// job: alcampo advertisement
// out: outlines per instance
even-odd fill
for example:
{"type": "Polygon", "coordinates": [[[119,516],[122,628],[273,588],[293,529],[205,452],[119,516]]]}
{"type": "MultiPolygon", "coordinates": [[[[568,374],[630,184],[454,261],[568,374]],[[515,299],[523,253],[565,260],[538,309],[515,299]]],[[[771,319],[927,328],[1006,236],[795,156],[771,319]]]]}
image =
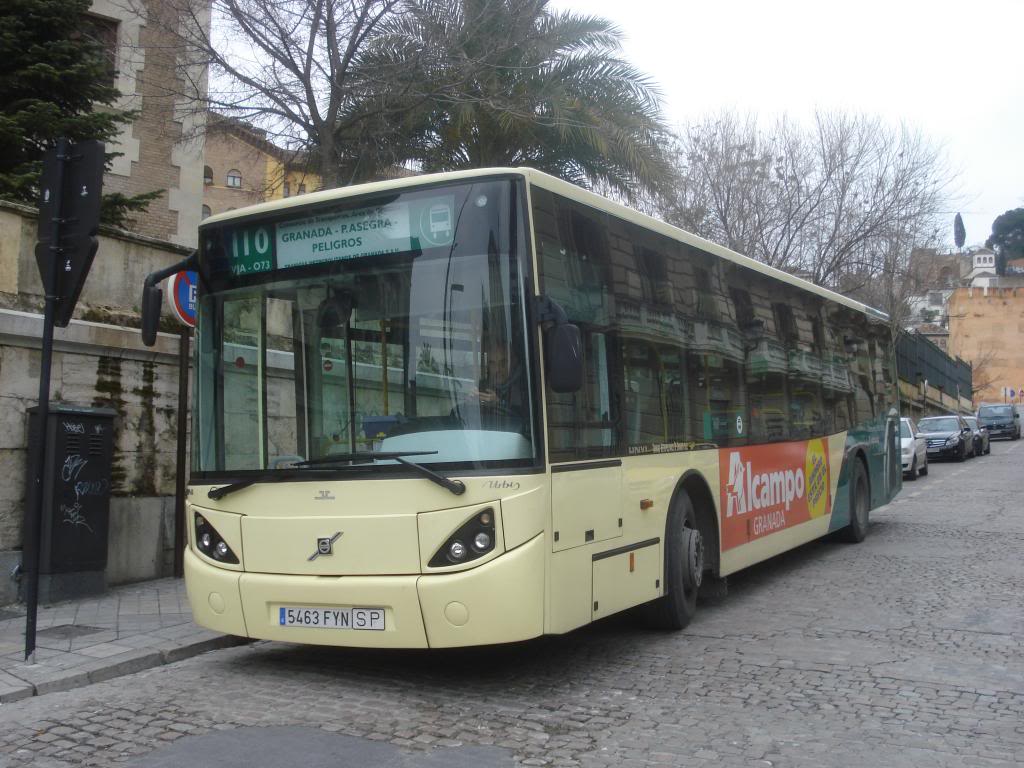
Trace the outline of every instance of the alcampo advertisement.
{"type": "Polygon", "coordinates": [[[783,529],[826,515],[831,511],[830,471],[827,439],[816,439],[789,443],[726,449],[720,450],[721,482],[722,550],[728,550],[783,529]]]}

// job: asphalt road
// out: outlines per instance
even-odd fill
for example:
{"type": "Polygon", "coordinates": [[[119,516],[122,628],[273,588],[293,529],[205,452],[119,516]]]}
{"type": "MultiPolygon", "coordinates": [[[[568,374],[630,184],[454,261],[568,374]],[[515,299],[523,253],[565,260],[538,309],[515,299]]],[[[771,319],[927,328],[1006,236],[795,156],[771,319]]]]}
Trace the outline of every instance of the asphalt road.
{"type": "Polygon", "coordinates": [[[162,766],[339,766],[617,766],[678,765],[757,766],[959,766],[1024,764],[1024,442],[994,442],[991,455],[961,464],[933,464],[930,476],[906,485],[895,503],[873,513],[869,538],[860,546],[818,542],[732,577],[727,600],[704,608],[684,633],[664,634],[636,629],[627,618],[616,618],[569,635],[503,648],[452,652],[361,652],[263,643],[226,650],[65,693],[41,696],[0,707],[0,766],[128,765],[143,768],[162,766]]]}

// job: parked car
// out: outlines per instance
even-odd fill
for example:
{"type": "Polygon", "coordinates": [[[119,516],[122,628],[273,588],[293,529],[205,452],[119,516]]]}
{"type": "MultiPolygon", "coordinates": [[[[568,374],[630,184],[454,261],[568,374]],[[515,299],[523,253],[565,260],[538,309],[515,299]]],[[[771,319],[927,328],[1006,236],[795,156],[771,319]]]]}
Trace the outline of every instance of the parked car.
{"type": "Polygon", "coordinates": [[[925,436],[927,440],[927,455],[929,459],[936,458],[952,458],[958,461],[964,461],[969,455],[973,455],[973,430],[961,416],[953,414],[922,419],[918,423],[918,428],[925,436]]]}
{"type": "Polygon", "coordinates": [[[900,418],[901,454],[902,469],[905,477],[909,480],[916,480],[919,475],[928,475],[927,438],[919,432],[913,421],[908,418],[900,418]]]}
{"type": "Polygon", "coordinates": [[[972,429],[974,433],[973,439],[975,456],[986,455],[991,452],[989,431],[987,427],[979,421],[977,417],[973,416],[965,416],[964,419],[972,429]]]}
{"type": "Polygon", "coordinates": [[[991,438],[998,437],[1007,437],[1013,440],[1018,440],[1021,436],[1021,417],[1017,406],[1006,404],[982,404],[979,409],[977,415],[979,423],[987,426],[991,438]]]}

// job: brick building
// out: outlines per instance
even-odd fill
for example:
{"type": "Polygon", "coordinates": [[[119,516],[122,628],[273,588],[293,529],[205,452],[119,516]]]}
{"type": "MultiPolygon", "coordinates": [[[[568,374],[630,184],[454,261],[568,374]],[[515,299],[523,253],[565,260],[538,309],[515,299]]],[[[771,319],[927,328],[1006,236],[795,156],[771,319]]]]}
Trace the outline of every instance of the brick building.
{"type": "MultiPolygon", "coordinates": [[[[123,130],[116,145],[107,148],[120,152],[104,179],[104,192],[134,195],[159,190],[164,194],[150,204],[146,214],[137,216],[131,229],[134,233],[180,245],[193,246],[197,244],[197,228],[201,215],[203,183],[202,137],[205,118],[180,96],[186,89],[182,83],[174,36],[167,31],[175,28],[177,22],[172,4],[157,0],[93,0],[90,12],[96,22],[104,31],[117,74],[116,85],[123,96],[117,107],[139,111],[137,119],[123,130]]],[[[190,80],[205,87],[205,68],[187,73],[190,80]]]]}

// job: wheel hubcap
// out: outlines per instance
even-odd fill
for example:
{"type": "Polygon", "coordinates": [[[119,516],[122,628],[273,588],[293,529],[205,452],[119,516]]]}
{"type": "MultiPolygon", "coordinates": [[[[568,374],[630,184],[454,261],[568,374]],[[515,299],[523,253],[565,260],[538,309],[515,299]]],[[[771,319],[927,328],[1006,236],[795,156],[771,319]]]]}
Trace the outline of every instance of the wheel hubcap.
{"type": "Polygon", "coordinates": [[[685,560],[683,572],[684,587],[688,590],[699,588],[702,580],[704,565],[704,554],[702,537],[698,530],[691,528],[684,528],[683,543],[685,560]]]}

